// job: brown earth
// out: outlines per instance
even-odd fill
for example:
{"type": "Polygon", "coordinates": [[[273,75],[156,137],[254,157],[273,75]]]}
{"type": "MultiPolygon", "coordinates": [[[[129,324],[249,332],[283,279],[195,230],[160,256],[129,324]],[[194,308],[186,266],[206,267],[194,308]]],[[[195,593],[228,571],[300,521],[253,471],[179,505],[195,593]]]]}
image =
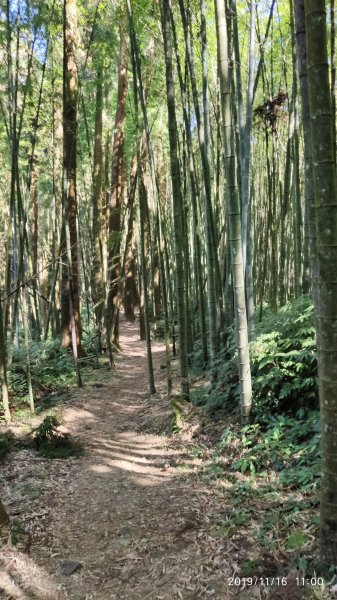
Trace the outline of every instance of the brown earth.
{"type": "Polygon", "coordinates": [[[149,396],[145,342],[139,341],[138,327],[122,320],[120,330],[122,354],[117,357],[115,373],[101,365],[99,369],[84,368],[85,388],[71,390],[69,397],[58,410],[71,437],[78,440],[86,450],[82,457],[63,460],[45,460],[32,449],[21,449],[6,457],[0,474],[1,496],[13,522],[17,519],[24,529],[21,546],[28,554],[6,547],[0,551],[0,598],[60,600],[179,600],[239,598],[243,600],[270,597],[281,600],[300,598],[303,592],[296,584],[296,572],[290,573],[287,588],[268,588],[264,585],[233,585],[232,575],[239,575],[244,562],[256,563],[256,576],[260,579],[278,571],[282,576],[289,557],[280,549],[277,557],[265,552],[256,541],[256,531],[265,516],[266,508],[247,501],[245,509],[252,512],[251,527],[231,527],[230,521],[236,510],[225,478],[207,474],[209,461],[214,452],[213,435],[218,439],[225,424],[211,420],[203,425],[202,411],[187,405],[184,409],[187,424],[178,435],[171,435],[171,409],[166,390],[164,345],[153,343],[153,351],[157,394],[149,396]],[[81,566],[70,576],[62,574],[65,561],[77,561],[81,566]]]}
{"type": "Polygon", "coordinates": [[[165,371],[160,367],[164,360],[164,347],[156,342],[153,346],[157,395],[150,396],[148,390],[145,342],[139,342],[138,326],[121,321],[121,340],[122,354],[116,360],[116,373],[103,368],[96,371],[96,382],[73,392],[71,402],[63,407],[62,416],[66,426],[85,448],[85,455],[76,459],[47,461],[35,455],[32,450],[21,450],[7,459],[3,474],[6,483],[3,499],[13,517],[17,516],[31,533],[30,556],[36,564],[45,568],[57,585],[60,596],[76,600],[96,600],[123,599],[132,600],[190,598],[228,598],[227,581],[234,548],[225,541],[214,538],[212,534],[212,513],[219,510],[222,493],[201,484],[194,475],[199,461],[191,456],[182,435],[178,440],[169,434],[171,414],[166,392],[165,371]],[[78,561],[83,566],[70,576],[61,575],[61,564],[67,560],[78,561]]]}

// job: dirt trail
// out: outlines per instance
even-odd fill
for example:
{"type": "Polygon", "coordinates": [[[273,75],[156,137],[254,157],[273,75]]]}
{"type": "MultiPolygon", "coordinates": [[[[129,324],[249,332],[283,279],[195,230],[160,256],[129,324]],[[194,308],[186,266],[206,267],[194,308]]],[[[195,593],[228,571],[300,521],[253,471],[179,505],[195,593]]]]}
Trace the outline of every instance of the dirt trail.
{"type": "MultiPolygon", "coordinates": [[[[197,462],[185,446],[165,434],[157,435],[150,431],[160,431],[169,421],[164,372],[159,368],[164,359],[164,347],[158,343],[153,345],[157,395],[150,397],[148,392],[145,343],[139,341],[138,326],[122,321],[120,337],[123,354],[116,359],[116,374],[103,368],[96,371],[96,382],[74,392],[71,401],[63,410],[64,421],[85,447],[85,454],[79,459],[48,461],[38,458],[33,459],[31,475],[41,480],[37,501],[38,513],[31,530],[33,535],[31,555],[37,564],[44,566],[57,582],[62,595],[73,600],[124,600],[218,598],[228,598],[227,578],[229,564],[236,549],[224,540],[213,537],[214,520],[222,502],[219,490],[203,485],[193,473],[197,462]],[[67,559],[78,561],[84,566],[68,578],[61,574],[59,565],[67,559]]],[[[17,470],[21,467],[18,457],[15,461],[17,470]]]]}

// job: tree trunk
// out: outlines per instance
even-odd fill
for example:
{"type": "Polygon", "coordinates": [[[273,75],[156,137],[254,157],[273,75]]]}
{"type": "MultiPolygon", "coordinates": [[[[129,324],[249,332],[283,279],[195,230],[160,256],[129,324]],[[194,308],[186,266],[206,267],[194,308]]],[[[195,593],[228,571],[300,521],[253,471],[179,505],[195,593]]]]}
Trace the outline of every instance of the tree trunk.
{"type": "Polygon", "coordinates": [[[183,399],[187,400],[189,396],[188,361],[188,348],[186,314],[185,281],[185,265],[183,231],[182,227],[183,219],[183,202],[181,186],[180,169],[178,154],[178,142],[173,74],[171,37],[170,28],[170,11],[169,0],[162,0],[162,25],[164,42],[168,119],[171,176],[174,218],[175,251],[176,259],[176,286],[179,332],[179,354],[180,364],[181,394],[183,399]]]}
{"type": "Polygon", "coordinates": [[[248,339],[244,276],[242,253],[240,205],[237,187],[236,168],[236,160],[234,144],[234,133],[232,124],[231,97],[229,68],[227,24],[223,0],[215,0],[215,6],[218,48],[219,71],[221,94],[221,100],[225,156],[226,178],[228,193],[229,240],[231,251],[231,258],[234,294],[235,325],[239,365],[240,391],[242,420],[246,422],[250,416],[252,400],[252,391],[248,339]]]}
{"type": "Polygon", "coordinates": [[[317,327],[317,345],[321,418],[321,444],[322,466],[320,509],[320,547],[322,564],[327,568],[336,565],[337,553],[337,441],[336,434],[337,406],[337,311],[336,294],[337,280],[336,275],[337,253],[337,187],[334,151],[333,126],[327,45],[327,34],[325,0],[305,0],[305,9],[308,85],[312,143],[318,262],[318,302],[316,307],[317,327]]]}
{"type": "MultiPolygon", "coordinates": [[[[142,302],[144,309],[144,318],[145,332],[147,351],[148,372],[150,393],[155,395],[156,391],[154,380],[154,376],[151,343],[151,336],[149,314],[149,303],[147,278],[146,243],[146,226],[145,221],[148,210],[147,205],[147,190],[144,182],[143,173],[141,172],[139,179],[139,195],[140,217],[140,253],[141,263],[140,267],[141,271],[142,289],[142,302]]],[[[141,166],[139,171],[142,171],[141,166]]]]}
{"type": "Polygon", "coordinates": [[[304,0],[295,0],[296,37],[297,41],[297,51],[301,98],[302,109],[301,113],[304,138],[304,162],[305,184],[305,219],[308,225],[310,266],[313,298],[315,307],[317,304],[318,259],[317,254],[316,225],[313,173],[311,131],[308,86],[306,36],[304,0]]]}
{"type": "Polygon", "coordinates": [[[117,106],[115,120],[115,127],[112,154],[111,187],[110,206],[109,229],[109,246],[108,250],[109,262],[109,277],[110,287],[107,300],[107,330],[108,342],[113,347],[119,347],[119,329],[118,324],[119,316],[121,264],[120,255],[121,231],[121,210],[123,190],[124,150],[124,130],[125,114],[128,86],[127,58],[128,42],[127,37],[121,27],[120,32],[120,42],[118,76],[117,106]]]}
{"type": "Polygon", "coordinates": [[[184,121],[184,128],[186,139],[190,189],[192,209],[192,222],[194,242],[194,257],[193,255],[195,285],[198,304],[198,309],[200,317],[200,333],[204,365],[206,366],[208,358],[207,336],[204,295],[204,288],[202,278],[201,251],[201,244],[198,219],[198,208],[199,192],[196,180],[196,176],[193,157],[193,150],[191,130],[191,121],[188,109],[188,103],[186,91],[186,87],[184,84],[181,66],[175,25],[173,16],[171,13],[171,22],[175,54],[177,65],[177,72],[179,81],[181,96],[184,121]]]}
{"type": "Polygon", "coordinates": [[[138,170],[138,163],[136,155],[132,162],[129,190],[128,206],[129,214],[123,266],[124,289],[123,294],[124,315],[126,320],[133,322],[135,321],[135,307],[139,302],[138,293],[136,283],[135,247],[135,239],[134,228],[135,214],[134,204],[137,184],[138,170]]]}
{"type": "Polygon", "coordinates": [[[217,313],[216,292],[216,263],[217,259],[212,206],[211,173],[208,116],[207,64],[206,45],[205,12],[204,2],[201,3],[202,21],[202,68],[203,90],[203,101],[204,121],[201,117],[196,78],[194,55],[188,19],[188,14],[185,8],[184,0],[179,0],[180,11],[184,30],[186,58],[189,70],[192,92],[193,104],[198,133],[199,148],[201,160],[202,191],[205,216],[204,220],[206,247],[208,312],[210,345],[210,360],[212,367],[212,378],[216,378],[214,363],[219,347],[216,317],[217,313]]]}
{"type": "Polygon", "coordinates": [[[333,133],[334,139],[334,150],[335,162],[336,160],[336,43],[335,38],[336,34],[335,29],[335,0],[330,0],[330,36],[331,66],[331,90],[332,112],[333,133]]]}
{"type": "Polygon", "coordinates": [[[91,277],[92,294],[96,320],[99,352],[101,350],[101,338],[103,326],[104,302],[105,298],[103,264],[103,246],[104,242],[102,217],[103,167],[103,141],[102,137],[103,121],[103,78],[102,65],[100,65],[97,71],[96,88],[95,134],[94,145],[93,186],[93,211],[92,215],[93,219],[92,227],[93,249],[93,261],[91,277]]]}
{"type": "Polygon", "coordinates": [[[254,52],[255,32],[255,18],[256,4],[255,0],[250,0],[250,35],[249,58],[248,81],[246,103],[246,117],[243,130],[241,176],[242,196],[241,200],[242,212],[242,222],[241,227],[242,231],[243,255],[243,265],[246,278],[247,314],[249,326],[252,326],[252,322],[254,314],[253,280],[250,274],[252,266],[251,261],[252,251],[251,253],[252,236],[248,226],[250,206],[250,199],[249,195],[250,187],[250,172],[251,150],[252,117],[253,107],[254,73],[255,54],[254,52]]]}
{"type": "MultiPolygon", "coordinates": [[[[4,415],[6,423],[11,423],[11,415],[9,407],[8,381],[7,380],[7,362],[6,339],[6,332],[4,328],[4,323],[2,307],[1,294],[1,289],[0,292],[0,380],[2,401],[4,410],[4,415]]],[[[0,506],[0,524],[1,522],[1,504],[0,506]]]]}
{"type": "Polygon", "coordinates": [[[216,277],[215,267],[217,248],[215,241],[215,231],[212,204],[211,181],[211,158],[210,135],[209,104],[208,81],[207,54],[206,17],[206,4],[205,0],[201,0],[201,37],[202,75],[203,119],[203,127],[199,123],[199,137],[202,150],[205,187],[205,194],[201,194],[205,199],[205,227],[207,271],[208,312],[209,318],[210,353],[211,365],[211,384],[214,384],[216,377],[215,361],[219,350],[219,341],[217,323],[216,277]]]}
{"type": "Polygon", "coordinates": [[[78,92],[78,77],[76,60],[75,56],[77,44],[77,23],[76,0],[64,0],[64,50],[63,93],[63,168],[64,172],[63,179],[63,214],[64,220],[63,224],[64,230],[62,249],[64,253],[63,257],[68,263],[62,274],[62,347],[70,347],[72,343],[72,320],[74,320],[77,350],[79,357],[83,354],[81,343],[81,329],[79,289],[78,254],[77,209],[76,176],[77,164],[77,114],[78,92]],[[66,230],[69,226],[70,252],[69,257],[66,247],[66,230]]]}

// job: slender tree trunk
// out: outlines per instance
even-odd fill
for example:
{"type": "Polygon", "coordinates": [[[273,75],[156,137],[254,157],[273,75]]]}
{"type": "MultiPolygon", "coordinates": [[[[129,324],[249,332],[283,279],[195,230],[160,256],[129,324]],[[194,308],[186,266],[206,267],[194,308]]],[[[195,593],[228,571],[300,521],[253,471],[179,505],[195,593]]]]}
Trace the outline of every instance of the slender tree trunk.
{"type": "Polygon", "coordinates": [[[151,335],[149,315],[149,303],[147,279],[146,250],[145,236],[147,207],[147,193],[142,174],[139,178],[139,194],[140,216],[140,242],[141,268],[142,290],[144,311],[145,331],[147,350],[147,357],[150,393],[155,395],[156,391],[154,380],[154,376],[151,343],[151,335]]]}
{"type": "MultiPolygon", "coordinates": [[[[154,332],[156,336],[156,322],[160,318],[162,310],[161,293],[161,280],[159,260],[159,249],[158,244],[154,243],[153,262],[153,302],[154,332]]],[[[154,229],[154,241],[158,236],[158,231],[155,231],[159,224],[155,224],[154,229]]]]}
{"type": "Polygon", "coordinates": [[[105,293],[104,287],[103,258],[103,246],[104,242],[103,233],[102,210],[103,192],[103,128],[103,78],[102,65],[100,65],[97,71],[96,88],[95,134],[94,144],[93,185],[93,210],[92,214],[93,218],[92,230],[93,246],[93,263],[91,277],[91,286],[97,327],[98,343],[99,352],[101,350],[101,337],[103,330],[103,321],[105,293]]]}
{"type": "Polygon", "coordinates": [[[294,120],[294,134],[292,142],[293,168],[294,173],[293,178],[294,217],[295,223],[294,265],[295,287],[294,285],[295,297],[297,299],[302,291],[302,225],[303,227],[301,200],[300,179],[300,151],[298,103],[298,85],[296,57],[296,39],[294,17],[294,11],[293,0],[290,0],[290,25],[292,45],[292,68],[293,90],[292,94],[293,98],[294,120]]]}
{"type": "Polygon", "coordinates": [[[209,111],[208,73],[207,60],[206,12],[206,0],[200,0],[201,12],[201,40],[202,72],[203,126],[199,125],[202,153],[205,155],[204,160],[204,176],[210,181],[205,184],[205,227],[206,247],[207,269],[207,281],[208,303],[210,337],[211,379],[211,383],[215,383],[216,377],[215,361],[219,348],[219,340],[217,322],[216,277],[215,268],[217,248],[215,242],[215,233],[211,194],[211,139],[209,111]]]}
{"type": "Polygon", "coordinates": [[[242,419],[245,423],[250,417],[252,399],[252,390],[248,341],[248,334],[242,252],[240,206],[237,187],[236,168],[236,161],[231,109],[231,95],[230,84],[227,24],[223,0],[215,0],[215,5],[218,51],[220,85],[221,89],[221,101],[223,125],[223,134],[225,154],[226,180],[228,192],[229,244],[230,242],[234,296],[235,324],[239,365],[240,390],[242,419]]]}
{"type": "MultiPolygon", "coordinates": [[[[51,288],[54,294],[54,299],[46,320],[45,331],[45,340],[47,338],[49,318],[52,316],[52,327],[53,335],[61,335],[61,312],[60,285],[62,270],[60,263],[62,258],[61,251],[61,218],[62,194],[60,177],[57,175],[60,169],[61,159],[61,149],[63,137],[63,132],[61,110],[53,105],[53,203],[52,212],[53,226],[52,255],[54,263],[53,268],[53,281],[51,288]]],[[[55,93],[53,88],[53,99],[55,93]]]]}
{"type": "Polygon", "coordinates": [[[337,409],[337,307],[336,299],[337,229],[337,188],[335,158],[334,154],[333,121],[327,49],[327,34],[325,0],[305,0],[305,9],[308,85],[312,143],[318,261],[318,302],[316,307],[317,323],[317,344],[321,417],[321,444],[322,466],[320,509],[320,541],[321,561],[326,568],[336,566],[337,554],[337,440],[336,431],[337,409]]]}
{"type": "Polygon", "coordinates": [[[332,110],[332,118],[334,142],[334,148],[335,162],[336,160],[336,96],[336,42],[335,38],[336,34],[335,27],[335,0],[330,0],[330,36],[331,58],[331,88],[332,110]]]}
{"type": "Polygon", "coordinates": [[[79,289],[78,254],[77,205],[76,178],[77,160],[77,113],[78,91],[78,75],[75,55],[77,43],[77,23],[76,0],[64,0],[64,62],[63,85],[63,168],[64,172],[63,181],[63,202],[64,208],[63,215],[67,222],[64,221],[63,251],[69,263],[63,271],[62,306],[62,346],[67,347],[72,346],[72,322],[74,323],[75,329],[77,353],[80,357],[83,353],[81,342],[81,327],[79,289]],[[70,255],[67,250],[66,231],[69,226],[69,233],[70,255]],[[73,314],[71,314],[71,305],[73,314]]]}
{"type": "Polygon", "coordinates": [[[175,54],[177,65],[177,72],[180,86],[184,123],[184,127],[186,139],[189,177],[191,198],[194,241],[194,257],[195,284],[197,292],[198,303],[198,307],[200,318],[200,332],[204,364],[206,365],[208,359],[207,336],[204,294],[204,288],[202,278],[201,251],[201,244],[198,217],[198,207],[199,193],[196,181],[196,176],[193,157],[193,150],[191,130],[191,122],[188,110],[188,100],[186,96],[186,87],[183,80],[174,19],[171,11],[171,22],[175,54]]]}
{"type": "Polygon", "coordinates": [[[251,137],[252,131],[253,96],[254,90],[254,71],[255,55],[254,51],[255,37],[255,20],[256,4],[255,0],[250,0],[250,32],[249,55],[248,80],[246,103],[246,116],[243,134],[241,175],[242,195],[242,199],[241,203],[242,209],[242,222],[241,226],[242,230],[243,250],[243,263],[246,280],[247,312],[248,324],[251,328],[254,315],[254,305],[253,280],[250,274],[252,268],[251,261],[252,252],[250,247],[253,242],[251,232],[248,228],[249,222],[250,200],[249,194],[250,188],[251,137]]]}
{"type": "Polygon", "coordinates": [[[135,214],[134,206],[137,183],[138,171],[138,164],[137,157],[134,157],[132,163],[129,190],[128,206],[129,214],[123,266],[124,289],[123,296],[124,314],[127,321],[134,322],[135,318],[135,307],[139,302],[136,281],[135,248],[135,237],[134,230],[135,214]]]}
{"type": "Polygon", "coordinates": [[[202,193],[205,218],[204,220],[206,247],[208,313],[210,340],[210,360],[212,367],[212,379],[216,378],[214,363],[219,347],[219,342],[217,332],[216,271],[216,264],[217,258],[212,203],[210,144],[208,93],[207,58],[205,10],[205,3],[201,0],[202,67],[203,93],[203,120],[201,117],[196,78],[194,55],[189,24],[189,13],[185,8],[184,0],[179,0],[180,11],[184,30],[186,58],[189,70],[192,91],[193,105],[197,124],[199,147],[201,161],[202,193]]]}
{"type": "Polygon", "coordinates": [[[301,109],[303,131],[304,135],[304,162],[305,184],[305,219],[308,224],[310,268],[311,273],[312,291],[315,306],[317,306],[318,272],[317,242],[316,237],[316,221],[313,174],[312,152],[311,129],[309,103],[307,61],[306,38],[305,13],[304,8],[304,0],[295,0],[296,37],[297,41],[297,51],[302,110],[301,109]]]}
{"type": "MultiPolygon", "coordinates": [[[[0,292],[0,380],[2,401],[4,410],[4,415],[6,423],[11,423],[11,415],[9,407],[8,381],[7,380],[7,362],[6,339],[6,331],[4,328],[4,321],[3,316],[1,294],[1,289],[0,292]]],[[[0,505],[0,525],[1,523],[1,503],[0,505]]]]}
{"type": "Polygon", "coordinates": [[[107,300],[107,331],[108,341],[114,348],[119,347],[119,328],[118,324],[119,318],[120,292],[121,263],[120,256],[121,232],[121,211],[123,191],[124,165],[124,132],[125,114],[128,86],[127,58],[128,40],[126,35],[121,27],[120,32],[120,42],[118,76],[117,106],[115,120],[115,127],[112,154],[111,187],[109,229],[109,246],[108,250],[109,274],[110,287],[107,300]]]}
{"type": "MultiPolygon", "coordinates": [[[[135,122],[137,138],[137,153],[135,177],[135,184],[138,179],[138,189],[140,216],[140,275],[139,279],[140,297],[140,338],[146,340],[148,373],[150,393],[152,394],[156,393],[154,377],[149,316],[149,300],[147,290],[147,239],[149,235],[148,229],[150,225],[148,215],[147,191],[144,179],[144,174],[142,166],[145,162],[145,157],[140,156],[142,148],[141,143],[143,136],[140,132],[139,109],[138,102],[144,103],[144,99],[137,54],[137,46],[133,22],[131,3],[127,0],[127,7],[131,42],[131,46],[134,104],[135,110],[135,122]]],[[[146,120],[146,113],[142,115],[146,120]]]]}
{"type": "Polygon", "coordinates": [[[31,413],[34,414],[35,410],[34,397],[32,383],[31,369],[29,349],[29,334],[27,301],[26,296],[26,290],[24,287],[21,291],[21,304],[22,320],[24,332],[24,340],[26,359],[26,375],[28,391],[29,402],[30,408],[31,413]]]}
{"type": "Polygon", "coordinates": [[[284,175],[284,183],[283,192],[281,196],[280,217],[280,234],[279,257],[279,293],[280,305],[284,306],[287,300],[286,273],[286,256],[287,252],[286,241],[286,230],[288,219],[288,215],[290,203],[291,183],[291,150],[293,135],[293,113],[290,109],[288,131],[288,137],[287,142],[284,175]]]}
{"type": "Polygon", "coordinates": [[[170,27],[170,9],[169,0],[162,0],[162,26],[164,42],[168,120],[170,152],[170,161],[173,203],[174,219],[175,251],[176,257],[176,286],[179,332],[179,354],[180,364],[181,394],[183,399],[187,401],[189,394],[188,361],[188,349],[186,315],[185,280],[185,276],[184,267],[185,263],[183,233],[182,225],[183,219],[183,202],[181,186],[180,169],[178,155],[178,139],[176,117],[175,97],[173,75],[171,36],[170,27]]]}
{"type": "Polygon", "coordinates": [[[172,372],[171,367],[170,344],[169,342],[170,338],[169,313],[168,304],[167,285],[166,281],[165,264],[164,255],[165,257],[165,243],[162,228],[162,214],[160,200],[161,202],[160,193],[158,196],[157,219],[157,238],[159,253],[160,276],[162,285],[161,286],[161,290],[163,307],[165,330],[165,343],[166,365],[166,377],[168,390],[168,394],[171,395],[172,387],[172,372]]]}

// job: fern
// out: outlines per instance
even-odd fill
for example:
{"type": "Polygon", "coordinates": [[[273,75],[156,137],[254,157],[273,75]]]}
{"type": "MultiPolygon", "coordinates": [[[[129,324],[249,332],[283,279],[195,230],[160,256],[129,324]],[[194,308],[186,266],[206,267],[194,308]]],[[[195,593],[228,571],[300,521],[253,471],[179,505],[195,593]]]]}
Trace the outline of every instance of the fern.
{"type": "MultiPolygon", "coordinates": [[[[256,420],[268,421],[269,415],[283,412],[294,413],[301,407],[314,408],[318,407],[318,392],[315,329],[313,322],[313,307],[309,296],[304,296],[281,308],[277,314],[268,314],[261,323],[256,324],[250,346],[251,367],[253,377],[254,413],[256,420]]],[[[228,410],[238,410],[238,402],[239,396],[237,370],[237,355],[235,347],[234,332],[229,334],[229,345],[220,355],[217,361],[218,377],[217,385],[208,394],[204,393],[202,399],[198,397],[198,404],[204,403],[209,411],[224,407],[228,410]]]]}

